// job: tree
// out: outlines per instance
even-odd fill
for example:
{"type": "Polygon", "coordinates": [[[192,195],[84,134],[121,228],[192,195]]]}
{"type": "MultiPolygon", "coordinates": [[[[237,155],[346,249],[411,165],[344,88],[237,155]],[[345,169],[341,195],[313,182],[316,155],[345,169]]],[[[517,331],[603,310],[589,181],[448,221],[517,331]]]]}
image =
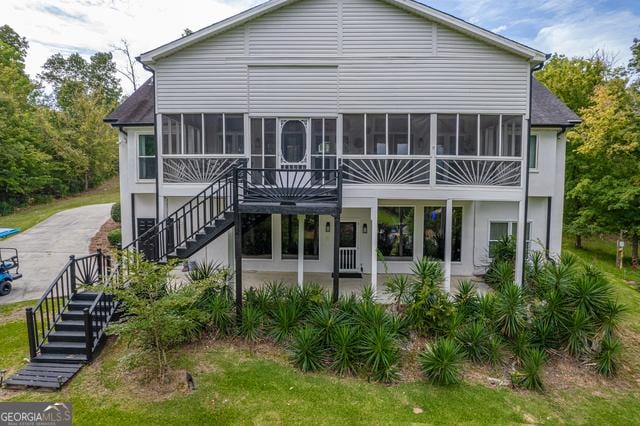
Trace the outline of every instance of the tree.
{"type": "Polygon", "coordinates": [[[113,46],[113,49],[121,54],[125,57],[126,63],[126,67],[124,70],[116,69],[122,75],[132,84],[134,91],[136,91],[138,87],[136,72],[136,62],[130,51],[130,47],[128,41],[124,38],[120,40],[120,45],[113,46]]]}

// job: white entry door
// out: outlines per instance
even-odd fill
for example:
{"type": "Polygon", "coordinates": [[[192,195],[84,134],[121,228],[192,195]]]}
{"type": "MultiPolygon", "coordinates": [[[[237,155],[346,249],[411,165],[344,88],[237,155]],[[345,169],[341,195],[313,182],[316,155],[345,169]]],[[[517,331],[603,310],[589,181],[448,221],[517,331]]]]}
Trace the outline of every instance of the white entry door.
{"type": "Polygon", "coordinates": [[[278,148],[279,168],[286,169],[305,169],[309,168],[310,158],[309,119],[279,119],[279,129],[278,148]]]}
{"type": "Polygon", "coordinates": [[[357,237],[358,227],[357,222],[341,222],[340,231],[339,262],[339,268],[340,272],[360,272],[359,268],[358,257],[357,237]]]}

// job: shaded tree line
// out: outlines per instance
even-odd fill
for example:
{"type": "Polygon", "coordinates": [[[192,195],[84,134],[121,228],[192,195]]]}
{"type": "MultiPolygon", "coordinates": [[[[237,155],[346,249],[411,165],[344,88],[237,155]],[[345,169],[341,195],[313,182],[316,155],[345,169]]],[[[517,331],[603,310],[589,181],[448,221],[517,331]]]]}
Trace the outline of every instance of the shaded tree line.
{"type": "Polygon", "coordinates": [[[122,90],[116,75],[117,71],[111,52],[96,52],[88,61],[76,53],[66,57],[56,53],[47,60],[41,73],[33,80],[25,73],[25,61],[29,46],[27,40],[5,24],[0,29],[0,151],[0,215],[11,212],[16,207],[82,191],[96,186],[117,173],[117,132],[102,121],[117,105],[122,98],[122,90]]]}
{"type": "Polygon", "coordinates": [[[614,61],[600,51],[589,58],[554,55],[536,77],[582,118],[582,123],[567,133],[565,230],[575,238],[575,246],[581,248],[583,237],[606,233],[611,234],[623,233],[626,239],[631,242],[633,259],[637,259],[640,234],[640,39],[635,39],[631,48],[632,58],[626,66],[615,66],[614,61]]]}

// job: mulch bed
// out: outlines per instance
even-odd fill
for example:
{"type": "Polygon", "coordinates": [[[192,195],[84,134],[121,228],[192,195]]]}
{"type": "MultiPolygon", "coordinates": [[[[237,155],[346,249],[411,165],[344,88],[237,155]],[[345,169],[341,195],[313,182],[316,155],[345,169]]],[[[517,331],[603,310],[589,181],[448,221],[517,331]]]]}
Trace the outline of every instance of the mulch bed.
{"type": "Polygon", "coordinates": [[[89,252],[93,253],[97,251],[97,249],[102,249],[103,252],[107,253],[114,248],[108,242],[107,236],[110,231],[120,228],[120,224],[116,223],[113,219],[109,218],[101,227],[99,231],[91,238],[89,248],[89,252]]]}

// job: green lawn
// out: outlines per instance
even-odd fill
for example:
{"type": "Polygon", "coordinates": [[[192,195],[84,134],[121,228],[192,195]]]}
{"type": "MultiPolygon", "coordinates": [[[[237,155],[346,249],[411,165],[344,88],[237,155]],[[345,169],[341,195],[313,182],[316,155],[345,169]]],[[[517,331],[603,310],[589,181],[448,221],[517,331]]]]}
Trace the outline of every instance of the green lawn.
{"type": "Polygon", "coordinates": [[[58,212],[69,209],[94,204],[113,203],[119,201],[119,187],[117,177],[98,187],[86,192],[69,197],[55,200],[48,203],[35,205],[22,208],[9,215],[0,216],[0,228],[18,228],[24,231],[33,226],[39,223],[58,212]]]}
{"type": "MultiPolygon", "coordinates": [[[[640,386],[627,383],[623,385],[602,380],[599,384],[577,388],[556,389],[543,394],[513,390],[507,387],[493,388],[469,382],[454,387],[436,387],[421,381],[388,386],[353,378],[338,378],[326,373],[304,374],[289,365],[284,354],[262,348],[253,356],[245,346],[226,342],[205,342],[185,348],[177,357],[176,385],[165,386],[147,382],[125,368],[128,349],[123,343],[110,342],[97,361],[83,370],[59,395],[31,392],[0,393],[0,399],[41,401],[45,400],[72,401],[75,424],[110,425],[171,424],[393,424],[421,423],[432,424],[518,424],[535,422],[549,424],[636,424],[640,416],[640,386]],[[184,368],[195,376],[196,390],[190,393],[183,384],[184,368]],[[420,408],[423,412],[415,415],[414,408],[420,408]]],[[[606,244],[588,241],[586,250],[574,251],[583,261],[594,263],[609,274],[622,300],[631,309],[626,322],[633,329],[640,328],[640,294],[626,283],[623,279],[640,279],[640,275],[620,272],[611,267],[606,244]]],[[[15,319],[7,323],[0,322],[0,369],[14,369],[22,363],[27,351],[23,320],[14,315],[15,319]]],[[[9,315],[11,308],[6,306],[0,315],[9,315]]]]}

